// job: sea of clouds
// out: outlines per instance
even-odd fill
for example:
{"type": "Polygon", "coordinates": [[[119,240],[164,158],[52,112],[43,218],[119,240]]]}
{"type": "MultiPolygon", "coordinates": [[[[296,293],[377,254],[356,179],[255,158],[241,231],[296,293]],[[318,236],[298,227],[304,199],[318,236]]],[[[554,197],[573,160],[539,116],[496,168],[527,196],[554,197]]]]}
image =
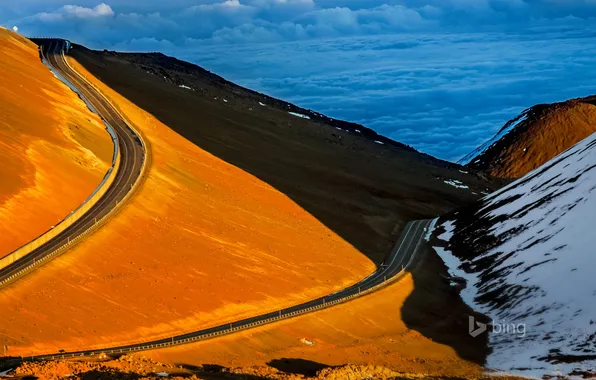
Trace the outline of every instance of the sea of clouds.
{"type": "Polygon", "coordinates": [[[18,26],[21,33],[30,36],[61,36],[91,47],[130,51],[161,51],[198,64],[235,82],[331,116],[361,123],[385,135],[447,160],[457,160],[493,135],[506,121],[531,105],[593,94],[596,82],[591,73],[596,67],[596,2],[588,0],[205,0],[184,0],[135,2],[116,0],[102,2],[79,0],[74,4],[56,0],[8,0],[0,3],[0,26],[18,26]]]}

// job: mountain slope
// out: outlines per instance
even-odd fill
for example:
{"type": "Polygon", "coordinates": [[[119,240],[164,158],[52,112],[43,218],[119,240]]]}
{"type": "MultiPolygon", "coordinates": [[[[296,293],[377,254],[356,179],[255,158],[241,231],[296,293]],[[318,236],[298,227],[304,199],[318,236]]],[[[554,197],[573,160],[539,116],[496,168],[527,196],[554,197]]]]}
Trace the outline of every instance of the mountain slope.
{"type": "Polygon", "coordinates": [[[501,185],[483,180],[474,174],[461,171],[462,167],[419,153],[405,145],[380,136],[360,125],[333,119],[280,100],[240,87],[195,65],[158,53],[137,54],[93,51],[74,45],[71,55],[96,77],[199,147],[271,185],[286,195],[378,264],[383,260],[400,228],[406,221],[436,215],[478,198],[480,193],[501,185]]]}
{"type": "Polygon", "coordinates": [[[51,73],[49,69],[40,62],[37,46],[30,41],[6,29],[0,29],[0,163],[0,248],[0,258],[6,255],[50,229],[80,205],[94,190],[102,180],[112,161],[113,143],[100,118],[89,110],[79,97],[51,73]]]}
{"type": "Polygon", "coordinates": [[[596,96],[592,96],[559,103],[537,105],[528,109],[516,118],[510,121],[488,142],[461,160],[471,169],[483,171],[490,175],[505,178],[518,178],[535,169],[557,155],[596,131],[596,96]]]}
{"type": "Polygon", "coordinates": [[[178,334],[275,310],[334,292],[367,276],[390,251],[406,221],[440,214],[478,199],[480,192],[499,187],[470,173],[461,172],[462,167],[431,158],[401,144],[389,142],[343,122],[317,120],[312,113],[234,85],[199,68],[159,54],[124,54],[89,51],[76,45],[69,61],[106,95],[144,136],[151,146],[152,162],[146,181],[128,205],[105,226],[81,244],[0,294],[0,305],[5,323],[0,326],[0,345],[8,345],[13,355],[118,345],[178,334]],[[459,181],[455,187],[446,180],[459,181]]]}
{"type": "Polygon", "coordinates": [[[494,351],[487,360],[490,367],[525,372],[531,375],[553,374],[559,370],[567,374],[593,373],[596,363],[596,278],[593,273],[596,260],[593,249],[596,243],[592,222],[596,222],[596,135],[592,135],[517,181],[473,205],[447,217],[442,226],[443,233],[438,237],[448,242],[436,249],[456,274],[468,279],[468,286],[462,292],[463,299],[477,310],[491,317],[496,329],[489,337],[494,351]]]}

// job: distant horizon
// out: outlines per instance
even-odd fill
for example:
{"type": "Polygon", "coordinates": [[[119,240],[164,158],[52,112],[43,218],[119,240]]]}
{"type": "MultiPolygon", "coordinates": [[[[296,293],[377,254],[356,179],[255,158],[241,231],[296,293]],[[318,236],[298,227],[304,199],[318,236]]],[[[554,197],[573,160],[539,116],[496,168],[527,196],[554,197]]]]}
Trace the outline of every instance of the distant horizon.
{"type": "Polygon", "coordinates": [[[58,0],[28,2],[0,5],[0,24],[18,27],[23,36],[57,35],[91,48],[122,51],[161,52],[198,65],[240,85],[324,114],[328,116],[361,124],[383,135],[441,159],[456,162],[492,137],[508,121],[535,104],[562,101],[595,93],[596,81],[584,74],[596,67],[594,48],[596,5],[574,0],[561,4],[515,0],[442,1],[434,0],[286,0],[229,0],[173,1],[167,4],[151,1],[140,4],[129,4],[122,0],[103,1],[79,0],[75,6],[58,0]]]}

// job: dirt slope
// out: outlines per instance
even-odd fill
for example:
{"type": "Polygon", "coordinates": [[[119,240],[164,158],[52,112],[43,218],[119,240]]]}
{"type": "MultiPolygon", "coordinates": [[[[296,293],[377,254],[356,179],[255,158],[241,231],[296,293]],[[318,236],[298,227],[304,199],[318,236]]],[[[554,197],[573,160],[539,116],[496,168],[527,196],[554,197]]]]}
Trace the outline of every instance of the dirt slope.
{"type": "Polygon", "coordinates": [[[402,144],[380,136],[361,125],[332,119],[325,116],[238,86],[195,65],[160,54],[129,54],[92,51],[76,45],[71,54],[88,70],[109,86],[205,151],[251,174],[285,194],[376,263],[384,259],[405,221],[438,214],[479,197],[481,192],[499,185],[489,184],[473,175],[461,172],[462,167],[432,158],[402,144]],[[446,179],[462,180],[471,189],[459,189],[445,183],[446,179]]]}
{"type": "Polygon", "coordinates": [[[382,139],[362,127],[310,115],[311,119],[289,114],[287,110],[304,115],[307,111],[237,87],[213,75],[161,55],[121,55],[87,52],[77,46],[75,57],[112,88],[85,74],[110,97],[152,145],[153,160],[148,179],[130,204],[99,232],[57,260],[0,293],[0,309],[6,322],[0,326],[0,345],[9,345],[9,354],[16,355],[126,344],[190,331],[294,304],[337,290],[368,275],[387,254],[407,220],[437,215],[478,198],[481,192],[498,186],[452,165],[418,153],[408,147],[382,139]],[[470,188],[455,187],[444,182],[448,179],[459,180],[470,188]],[[190,81],[185,84],[166,79],[181,75],[190,81]],[[171,73],[151,60],[164,60],[171,73]],[[144,65],[134,59],[149,59],[144,65]]]}
{"type": "Polygon", "coordinates": [[[506,134],[492,145],[482,154],[473,159],[467,166],[472,169],[483,171],[490,175],[505,178],[519,178],[546,162],[596,131],[596,96],[592,96],[559,103],[537,105],[525,111],[522,115],[506,124],[503,128],[510,128],[513,124],[517,124],[506,134]]]}
{"type": "Polygon", "coordinates": [[[471,338],[466,328],[470,310],[460,302],[457,292],[436,273],[447,274],[441,261],[432,251],[428,251],[420,257],[410,274],[397,283],[370,295],[326,310],[231,335],[202,342],[146,352],[145,356],[165,363],[192,366],[211,364],[227,367],[272,366],[285,371],[310,375],[323,368],[347,364],[380,366],[401,372],[460,378],[475,378],[483,373],[482,365],[486,351],[486,337],[471,338]]]}
{"type": "Polygon", "coordinates": [[[252,315],[320,296],[351,284],[374,270],[374,264],[357,250],[282,193],[251,175],[202,150],[100,83],[94,82],[113,99],[151,144],[152,163],[147,180],[133,201],[108,224],[81,245],[0,293],[0,307],[4,324],[0,324],[0,345],[8,344],[12,355],[121,344],[170,335],[252,315]]]}
{"type": "Polygon", "coordinates": [[[14,33],[5,29],[0,29],[0,138],[0,228],[0,258],[46,231],[65,217],[88,197],[102,180],[112,159],[113,145],[110,137],[100,119],[88,109],[75,93],[62,83],[40,62],[36,45],[14,33]]]}

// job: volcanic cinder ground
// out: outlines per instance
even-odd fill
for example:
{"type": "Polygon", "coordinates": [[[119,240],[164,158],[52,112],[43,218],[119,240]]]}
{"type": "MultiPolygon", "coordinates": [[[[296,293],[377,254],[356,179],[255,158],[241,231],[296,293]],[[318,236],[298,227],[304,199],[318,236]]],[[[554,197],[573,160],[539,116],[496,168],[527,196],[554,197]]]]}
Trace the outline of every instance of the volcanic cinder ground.
{"type": "MultiPolygon", "coordinates": [[[[433,217],[480,198],[481,194],[500,186],[475,173],[397,145],[381,143],[330,125],[289,114],[282,104],[211,77],[197,77],[191,68],[167,71],[158,61],[174,62],[162,55],[123,55],[89,52],[76,46],[71,63],[115,103],[149,143],[152,159],[147,179],[133,199],[107,225],[62,256],[0,292],[0,345],[8,345],[10,356],[96,348],[138,342],[200,329],[302,302],[337,290],[364,278],[386,257],[407,220],[433,217]],[[188,85],[163,79],[175,76],[189,79],[188,85]],[[191,89],[204,84],[205,92],[191,89]],[[466,186],[452,186],[453,179],[466,186]]],[[[367,298],[372,304],[339,308],[329,321],[342,321],[347,310],[352,316],[368,308],[366,326],[379,334],[363,333],[375,353],[390,349],[391,342],[377,343],[377,338],[397,340],[405,345],[397,351],[410,358],[428,353],[434,369],[462,358],[480,363],[485,354],[485,341],[464,341],[468,310],[447,287],[437,293],[436,272],[443,270],[440,263],[428,275],[414,275],[404,284],[367,298]],[[451,320],[440,310],[452,309],[451,320]],[[425,309],[429,297],[437,301],[425,309]],[[380,309],[379,321],[372,315],[380,309]]],[[[359,325],[346,320],[337,337],[326,336],[328,344],[341,346],[359,325]]],[[[333,334],[334,328],[314,327],[322,320],[315,316],[308,324],[317,335],[333,334]]],[[[399,355],[378,355],[386,365],[405,363],[399,355]]],[[[346,351],[346,361],[357,357],[358,348],[346,351]]],[[[463,363],[460,369],[474,366],[463,363]]]]}
{"type": "Polygon", "coordinates": [[[484,337],[471,338],[467,333],[467,318],[472,312],[459,302],[457,292],[437,274],[447,275],[443,264],[431,249],[421,253],[420,257],[406,277],[382,290],[339,306],[227,336],[192,344],[144,352],[144,356],[172,365],[197,366],[207,363],[228,367],[271,366],[286,372],[310,375],[323,368],[338,366],[348,363],[362,365],[372,364],[410,373],[462,378],[475,378],[484,372],[480,364],[486,353],[484,337]]]}
{"type": "Polygon", "coordinates": [[[55,225],[81,204],[101,182],[112,160],[113,150],[112,140],[98,116],[92,113],[73,91],[59,81],[40,61],[36,45],[14,33],[0,28],[0,81],[2,88],[0,94],[0,205],[0,258],[32,240],[55,225]]]}
{"type": "Polygon", "coordinates": [[[567,149],[590,135],[596,131],[596,95],[557,103],[536,105],[523,112],[517,120],[513,120],[504,126],[504,130],[512,129],[494,143],[484,152],[472,160],[467,166],[473,169],[481,170],[492,176],[507,178],[519,178],[537,168],[567,149]]]}
{"type": "Polygon", "coordinates": [[[347,286],[374,271],[374,263],[286,196],[262,181],[198,148],[100,83],[95,81],[111,98],[116,99],[122,110],[143,133],[151,146],[152,164],[147,180],[131,203],[101,230],[68,253],[0,293],[0,307],[3,311],[0,343],[9,345],[11,355],[113,345],[166,336],[252,315],[310,299],[347,286]]]}

